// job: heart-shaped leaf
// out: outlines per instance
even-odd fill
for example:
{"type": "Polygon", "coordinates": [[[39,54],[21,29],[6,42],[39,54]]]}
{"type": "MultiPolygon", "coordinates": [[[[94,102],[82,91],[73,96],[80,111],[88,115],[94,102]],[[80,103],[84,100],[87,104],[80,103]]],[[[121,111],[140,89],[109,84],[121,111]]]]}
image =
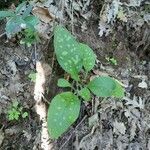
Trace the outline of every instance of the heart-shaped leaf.
{"type": "Polygon", "coordinates": [[[109,97],[113,95],[113,91],[114,91],[116,87],[116,83],[115,80],[110,77],[106,76],[100,76],[102,77],[97,77],[92,80],[88,85],[88,87],[96,96],[105,97],[109,97]]]}
{"type": "Polygon", "coordinates": [[[95,64],[96,56],[91,48],[87,45],[80,43],[80,47],[83,54],[83,65],[85,69],[87,72],[91,70],[91,68],[92,70],[95,64]]]}
{"type": "Polygon", "coordinates": [[[60,78],[58,81],[57,85],[60,87],[71,87],[71,85],[66,79],[60,78]]]}
{"type": "Polygon", "coordinates": [[[78,43],[72,35],[64,28],[60,26],[58,26],[55,28],[54,35],[54,45],[55,51],[57,58],[58,62],[63,69],[70,74],[72,78],[78,81],[79,79],[79,78],[78,74],[82,67],[82,54],[78,43]]]}
{"type": "Polygon", "coordinates": [[[91,97],[91,95],[89,89],[85,87],[86,88],[81,89],[78,93],[85,101],[89,101],[91,97]]]}
{"type": "Polygon", "coordinates": [[[77,96],[70,92],[65,92],[58,95],[57,95],[53,98],[48,110],[48,130],[51,137],[52,138],[56,139],[62,135],[70,126],[71,125],[75,122],[79,115],[80,109],[80,101],[77,96]]]}

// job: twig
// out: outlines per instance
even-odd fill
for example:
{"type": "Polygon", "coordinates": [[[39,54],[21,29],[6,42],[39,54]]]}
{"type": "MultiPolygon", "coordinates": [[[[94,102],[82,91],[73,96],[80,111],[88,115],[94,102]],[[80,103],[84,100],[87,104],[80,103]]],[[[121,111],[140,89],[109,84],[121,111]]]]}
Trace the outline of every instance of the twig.
{"type": "Polygon", "coordinates": [[[37,61],[37,46],[35,42],[34,46],[34,50],[35,60],[35,64],[37,61]]]}
{"type": "Polygon", "coordinates": [[[42,95],[43,100],[47,103],[50,104],[50,102],[46,99],[44,95],[42,95]]]}
{"type": "Polygon", "coordinates": [[[73,134],[82,123],[86,118],[87,116],[86,114],[84,117],[75,128],[74,130],[69,137],[59,149],[59,150],[63,150],[62,149],[68,142],[71,138],[73,134]]]}
{"type": "Polygon", "coordinates": [[[4,36],[6,33],[7,32],[5,32],[1,34],[0,37],[0,38],[4,36]]]}
{"type": "Polygon", "coordinates": [[[0,131],[2,131],[4,127],[4,125],[2,125],[2,128],[1,126],[0,131]]]}

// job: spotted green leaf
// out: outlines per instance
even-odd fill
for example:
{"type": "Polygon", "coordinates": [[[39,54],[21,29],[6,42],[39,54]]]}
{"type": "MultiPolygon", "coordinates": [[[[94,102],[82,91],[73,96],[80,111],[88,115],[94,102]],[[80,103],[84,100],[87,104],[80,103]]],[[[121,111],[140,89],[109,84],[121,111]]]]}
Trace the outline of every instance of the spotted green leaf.
{"type": "Polygon", "coordinates": [[[26,1],[18,5],[15,11],[15,13],[18,13],[25,10],[26,6],[27,1],[26,3],[26,1]]]}
{"type": "Polygon", "coordinates": [[[63,69],[68,73],[71,74],[71,77],[76,80],[79,80],[79,78],[78,74],[82,67],[82,54],[78,43],[75,39],[69,32],[69,31],[61,26],[57,26],[55,29],[54,34],[54,46],[56,55],[58,62],[63,69]]]}
{"type": "Polygon", "coordinates": [[[71,87],[71,85],[66,79],[60,78],[58,81],[57,85],[60,87],[71,87]]]}
{"type": "Polygon", "coordinates": [[[81,89],[78,93],[85,101],[89,101],[91,97],[91,95],[89,89],[85,87],[86,88],[81,89]]]}
{"type": "Polygon", "coordinates": [[[77,96],[70,92],[65,92],[55,96],[52,100],[48,110],[48,130],[51,138],[56,139],[62,135],[70,126],[71,125],[75,122],[79,115],[80,109],[80,101],[77,96]]]}
{"type": "Polygon", "coordinates": [[[80,43],[80,47],[83,54],[83,65],[85,69],[87,72],[91,70],[91,68],[92,70],[95,64],[96,56],[91,48],[87,45],[80,43]]]}
{"type": "Polygon", "coordinates": [[[106,76],[100,76],[102,77],[97,77],[92,80],[88,85],[88,88],[97,96],[104,97],[108,97],[112,96],[114,91],[116,87],[116,83],[115,80],[110,77],[106,76]]]}
{"type": "Polygon", "coordinates": [[[0,20],[5,18],[6,17],[13,17],[15,15],[14,12],[10,11],[0,11],[0,20]]]}
{"type": "Polygon", "coordinates": [[[25,18],[30,15],[31,12],[33,7],[32,5],[29,5],[25,7],[23,12],[22,13],[22,17],[25,18]]]}

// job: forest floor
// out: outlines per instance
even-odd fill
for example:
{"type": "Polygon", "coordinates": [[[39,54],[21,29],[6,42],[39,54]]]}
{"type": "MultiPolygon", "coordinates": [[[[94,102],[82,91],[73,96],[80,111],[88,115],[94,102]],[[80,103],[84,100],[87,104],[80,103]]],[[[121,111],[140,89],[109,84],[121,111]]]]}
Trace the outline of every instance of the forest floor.
{"type": "MultiPolygon", "coordinates": [[[[24,45],[20,45],[16,39],[7,40],[5,35],[0,37],[0,150],[47,150],[51,149],[56,150],[142,150],[150,150],[150,25],[150,5],[149,1],[123,0],[119,2],[116,0],[111,1],[109,0],[84,0],[74,1],[73,5],[69,0],[61,1],[56,1],[50,0],[44,3],[36,2],[35,6],[37,15],[40,19],[42,13],[44,14],[42,20],[39,30],[41,35],[41,42],[35,46],[28,47],[24,45]],[[85,43],[91,47],[97,56],[96,65],[91,73],[91,77],[106,74],[118,79],[122,83],[125,88],[125,97],[121,99],[110,98],[104,99],[92,96],[92,101],[82,104],[79,119],[57,140],[52,140],[45,135],[48,140],[45,144],[45,148],[41,146],[44,139],[42,133],[47,130],[43,128],[43,118],[46,117],[48,105],[53,97],[63,89],[57,87],[57,82],[58,78],[66,76],[58,64],[54,54],[53,38],[53,34],[52,30],[54,26],[54,22],[63,24],[81,42],[85,43]],[[8,112],[14,101],[18,101],[19,106],[23,108],[22,112],[27,112],[28,116],[25,118],[20,117],[18,120],[9,121],[8,117],[8,112]],[[37,77],[43,81],[41,74],[44,74],[44,83],[40,83],[36,79],[36,83],[31,81],[29,75],[33,72],[37,72],[37,77]],[[45,9],[44,12],[38,14],[39,6],[45,9]],[[115,14],[117,7],[120,7],[119,11],[115,14]],[[55,15],[54,8],[58,9],[55,15]],[[51,18],[48,24],[46,20],[51,18]],[[62,19],[61,13],[64,14],[62,19]],[[47,9],[50,14],[47,14],[47,9]],[[110,61],[110,59],[115,61],[110,61]]],[[[1,21],[0,28],[0,35],[5,32],[5,22],[1,21]]]]}

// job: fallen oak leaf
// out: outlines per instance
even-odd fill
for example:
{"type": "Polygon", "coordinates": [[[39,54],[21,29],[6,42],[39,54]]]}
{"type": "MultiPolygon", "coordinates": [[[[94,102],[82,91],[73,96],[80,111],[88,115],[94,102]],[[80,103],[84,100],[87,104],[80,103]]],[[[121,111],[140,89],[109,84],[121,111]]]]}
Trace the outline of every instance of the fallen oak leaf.
{"type": "Polygon", "coordinates": [[[50,13],[49,12],[47,8],[39,7],[35,7],[32,11],[33,14],[39,18],[39,19],[45,23],[49,23],[50,21],[54,19],[50,13]]]}

